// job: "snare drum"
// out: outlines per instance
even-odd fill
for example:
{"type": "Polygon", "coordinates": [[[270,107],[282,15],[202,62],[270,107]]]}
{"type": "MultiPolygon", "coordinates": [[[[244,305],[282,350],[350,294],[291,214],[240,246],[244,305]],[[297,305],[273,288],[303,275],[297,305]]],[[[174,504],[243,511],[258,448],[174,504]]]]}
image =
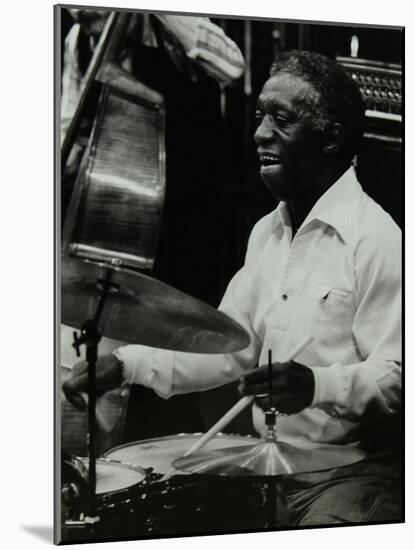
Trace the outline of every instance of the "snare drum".
{"type": "MultiPolygon", "coordinates": [[[[96,463],[96,494],[98,499],[103,500],[121,493],[124,497],[128,494],[133,493],[146,478],[146,472],[141,468],[135,465],[127,464],[107,459],[99,458],[96,463]]],[[[87,466],[89,461],[85,461],[87,466]]]]}
{"type": "MultiPolygon", "coordinates": [[[[167,481],[155,481],[141,486],[132,500],[118,503],[117,510],[101,526],[108,525],[114,521],[120,530],[119,536],[131,538],[208,533],[228,532],[264,528],[266,520],[264,513],[264,485],[250,478],[238,478],[192,475],[179,471],[167,481]]],[[[170,471],[172,462],[184,454],[203,434],[182,434],[138,441],[113,448],[105,453],[105,458],[134,464],[143,468],[152,468],[154,474],[161,476],[170,471]]],[[[248,436],[218,434],[200,451],[234,447],[257,445],[258,439],[248,436]]],[[[110,511],[107,506],[101,513],[110,511]]],[[[110,535],[105,533],[102,538],[110,535]]]]}
{"type": "MultiPolygon", "coordinates": [[[[160,477],[170,470],[172,461],[182,456],[203,434],[179,434],[170,436],[139,441],[119,446],[106,452],[104,460],[97,460],[97,497],[98,513],[101,519],[92,538],[103,540],[117,538],[142,538],[255,530],[267,528],[267,517],[264,511],[267,481],[246,477],[233,478],[229,476],[184,475],[179,471],[170,480],[149,482],[147,478],[137,479],[138,483],[130,486],[130,468],[137,468],[140,473],[149,467],[160,477]]],[[[219,434],[203,448],[207,450],[255,445],[259,439],[253,437],[219,434]]]]}
{"type": "MultiPolygon", "coordinates": [[[[190,434],[183,433],[175,435],[138,441],[118,446],[107,451],[104,455],[108,459],[121,461],[127,463],[134,464],[143,468],[153,468],[154,473],[161,474],[166,474],[171,468],[172,463],[179,458],[203,435],[202,433],[190,434]]],[[[258,443],[259,439],[249,436],[242,436],[219,433],[206,444],[199,452],[215,450],[216,449],[254,445],[258,443]]],[[[186,473],[177,471],[177,473],[184,474],[186,473]]]]}
{"type": "MultiPolygon", "coordinates": [[[[143,469],[135,465],[99,458],[96,462],[96,494],[98,515],[103,515],[103,520],[122,524],[119,509],[121,504],[130,502],[136,496],[148,477],[148,473],[143,469]]],[[[68,520],[79,521],[81,514],[85,514],[88,504],[88,458],[80,458],[64,453],[62,457],[62,521],[68,520]]],[[[92,534],[84,530],[75,529],[73,532],[62,525],[66,540],[89,538],[92,534]]],[[[97,537],[101,536],[100,529],[97,529],[97,537]]]]}

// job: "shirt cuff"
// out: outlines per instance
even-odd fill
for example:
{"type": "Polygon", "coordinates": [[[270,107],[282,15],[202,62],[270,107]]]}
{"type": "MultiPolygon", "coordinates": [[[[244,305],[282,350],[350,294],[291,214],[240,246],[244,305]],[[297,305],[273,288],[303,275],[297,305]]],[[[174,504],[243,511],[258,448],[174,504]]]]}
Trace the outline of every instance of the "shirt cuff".
{"type": "Polygon", "coordinates": [[[345,407],[348,383],[347,370],[340,363],[336,363],[329,367],[309,367],[314,374],[315,388],[313,400],[310,407],[324,408],[331,416],[338,416],[336,409],[345,407]]]}
{"type": "Polygon", "coordinates": [[[158,349],[139,345],[129,345],[116,349],[116,355],[123,365],[123,374],[125,381],[129,384],[138,384],[154,390],[161,398],[168,398],[172,393],[173,370],[174,360],[174,351],[158,349]]]}

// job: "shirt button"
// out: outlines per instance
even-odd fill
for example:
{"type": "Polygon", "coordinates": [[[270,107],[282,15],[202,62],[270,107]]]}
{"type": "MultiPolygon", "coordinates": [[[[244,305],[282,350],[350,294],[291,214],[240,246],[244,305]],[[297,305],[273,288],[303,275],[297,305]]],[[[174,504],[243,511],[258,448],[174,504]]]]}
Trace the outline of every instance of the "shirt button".
{"type": "Polygon", "coordinates": [[[283,294],[282,297],[282,298],[285,302],[288,298],[287,294],[283,294]]]}

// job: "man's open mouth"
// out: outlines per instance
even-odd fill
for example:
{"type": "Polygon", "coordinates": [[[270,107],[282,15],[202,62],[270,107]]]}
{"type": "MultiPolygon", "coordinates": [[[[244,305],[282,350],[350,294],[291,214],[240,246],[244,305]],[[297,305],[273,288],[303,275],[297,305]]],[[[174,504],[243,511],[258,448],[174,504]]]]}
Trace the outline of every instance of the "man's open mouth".
{"type": "Polygon", "coordinates": [[[270,166],[278,164],[281,164],[282,161],[280,157],[276,155],[264,154],[259,154],[259,159],[261,166],[270,166]]]}

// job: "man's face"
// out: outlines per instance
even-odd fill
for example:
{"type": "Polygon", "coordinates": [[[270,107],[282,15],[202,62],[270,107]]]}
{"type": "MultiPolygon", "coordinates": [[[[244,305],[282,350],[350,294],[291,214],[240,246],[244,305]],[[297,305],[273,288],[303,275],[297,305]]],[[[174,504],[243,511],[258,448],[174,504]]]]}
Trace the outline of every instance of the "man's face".
{"type": "Polygon", "coordinates": [[[285,201],[299,200],[308,194],[313,194],[313,189],[318,183],[318,175],[321,168],[322,159],[321,133],[315,130],[310,116],[304,108],[304,100],[309,92],[315,93],[311,85],[299,77],[287,73],[281,72],[272,77],[266,82],[258,99],[256,113],[257,129],[254,136],[257,146],[260,163],[260,176],[269,189],[274,198],[285,201]]]}

